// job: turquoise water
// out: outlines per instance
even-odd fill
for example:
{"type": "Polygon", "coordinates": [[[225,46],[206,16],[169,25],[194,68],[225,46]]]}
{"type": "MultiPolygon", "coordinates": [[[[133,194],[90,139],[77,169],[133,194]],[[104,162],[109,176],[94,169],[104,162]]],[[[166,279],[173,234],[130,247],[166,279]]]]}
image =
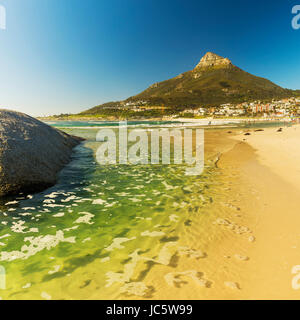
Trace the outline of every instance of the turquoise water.
{"type": "MultiPolygon", "coordinates": [[[[119,126],[119,122],[115,121],[48,121],[46,123],[55,127],[59,128],[86,127],[115,127],[119,126]]],[[[128,121],[127,124],[129,126],[158,126],[177,125],[183,123],[179,121],[128,121]]]]}
{"type": "Polygon", "coordinates": [[[32,195],[21,195],[5,200],[1,208],[0,247],[0,263],[6,270],[6,290],[0,290],[0,297],[4,299],[97,299],[130,297],[152,297],[156,289],[142,281],[155,265],[169,266],[171,268],[177,253],[193,250],[180,244],[183,229],[188,229],[191,224],[191,216],[199,214],[202,208],[211,202],[211,180],[216,170],[212,162],[208,161],[206,169],[200,180],[198,176],[185,176],[185,165],[120,165],[100,166],[95,159],[95,153],[99,145],[95,140],[97,129],[78,129],[78,123],[74,123],[66,132],[88,139],[74,150],[72,161],[60,174],[56,185],[40,193],[32,195]]]}

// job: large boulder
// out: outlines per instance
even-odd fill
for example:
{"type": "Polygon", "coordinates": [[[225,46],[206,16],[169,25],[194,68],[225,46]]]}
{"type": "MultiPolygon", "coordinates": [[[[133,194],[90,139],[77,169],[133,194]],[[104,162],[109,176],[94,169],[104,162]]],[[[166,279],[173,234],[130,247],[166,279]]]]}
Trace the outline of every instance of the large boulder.
{"type": "Polygon", "coordinates": [[[39,191],[52,185],[56,182],[58,172],[70,161],[73,147],[79,144],[81,139],[67,134],[51,127],[27,115],[9,110],[0,109],[0,196],[12,194],[16,194],[20,192],[28,192],[39,191]]]}

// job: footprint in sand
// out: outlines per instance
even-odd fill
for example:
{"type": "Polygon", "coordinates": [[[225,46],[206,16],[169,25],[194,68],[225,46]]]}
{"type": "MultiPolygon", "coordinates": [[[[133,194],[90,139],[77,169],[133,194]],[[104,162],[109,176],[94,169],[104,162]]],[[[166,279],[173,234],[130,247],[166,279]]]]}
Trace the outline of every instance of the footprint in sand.
{"type": "Polygon", "coordinates": [[[293,267],[291,273],[295,275],[292,280],[292,288],[295,290],[299,290],[300,288],[300,283],[299,285],[300,279],[300,265],[297,265],[293,267]]]}
{"type": "Polygon", "coordinates": [[[202,287],[209,288],[211,284],[211,282],[203,278],[204,274],[195,270],[187,270],[189,271],[179,272],[169,273],[165,275],[165,280],[168,285],[180,288],[184,285],[188,284],[188,282],[183,279],[190,278],[198,285],[202,287]]]}
{"type": "Polygon", "coordinates": [[[227,281],[229,282],[224,282],[225,286],[231,289],[236,290],[240,290],[240,287],[238,283],[234,282],[233,282],[227,281]]]}
{"type": "Polygon", "coordinates": [[[141,297],[145,297],[145,295],[147,295],[151,289],[151,288],[147,286],[142,282],[130,282],[132,283],[127,283],[123,285],[120,289],[120,293],[122,293],[128,295],[133,295],[141,297]]]}
{"type": "Polygon", "coordinates": [[[250,236],[248,239],[249,242],[254,242],[256,240],[254,236],[250,236]]]}
{"type": "Polygon", "coordinates": [[[235,233],[240,235],[246,233],[251,233],[251,231],[248,227],[244,226],[240,226],[226,219],[218,218],[215,223],[215,224],[220,225],[222,225],[233,231],[235,233]]]}
{"type": "Polygon", "coordinates": [[[234,256],[236,260],[243,261],[248,261],[249,259],[249,257],[240,255],[239,254],[235,254],[234,256]]]}
{"type": "Polygon", "coordinates": [[[188,247],[183,246],[178,248],[178,254],[181,256],[186,255],[190,258],[196,258],[194,259],[204,258],[208,255],[200,250],[197,250],[197,251],[188,247]]]}

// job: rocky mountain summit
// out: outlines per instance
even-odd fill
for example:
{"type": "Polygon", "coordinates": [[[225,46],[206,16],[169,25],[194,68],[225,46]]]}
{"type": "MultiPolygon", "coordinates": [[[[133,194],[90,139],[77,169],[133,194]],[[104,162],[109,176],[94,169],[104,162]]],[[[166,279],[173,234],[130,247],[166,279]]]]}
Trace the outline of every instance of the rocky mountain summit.
{"type": "Polygon", "coordinates": [[[211,52],[209,52],[204,55],[195,69],[211,67],[216,67],[221,66],[225,67],[230,66],[232,65],[231,61],[227,58],[224,58],[218,55],[211,52]]]}
{"type": "Polygon", "coordinates": [[[21,192],[29,192],[41,190],[55,184],[58,172],[70,161],[73,148],[80,143],[81,139],[76,137],[71,136],[31,117],[24,114],[4,109],[0,109],[0,197],[21,192]]]}

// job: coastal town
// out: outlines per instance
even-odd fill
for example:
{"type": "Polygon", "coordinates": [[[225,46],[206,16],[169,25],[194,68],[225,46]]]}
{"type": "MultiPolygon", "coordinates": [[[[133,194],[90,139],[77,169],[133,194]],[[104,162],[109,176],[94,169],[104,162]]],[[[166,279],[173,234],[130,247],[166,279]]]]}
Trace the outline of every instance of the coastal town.
{"type": "Polygon", "coordinates": [[[101,112],[99,109],[96,114],[90,113],[76,115],[68,114],[62,114],[58,115],[41,117],[41,119],[51,120],[54,119],[64,120],[85,119],[117,119],[121,116],[129,119],[150,119],[159,118],[169,120],[181,118],[190,119],[196,119],[211,118],[218,119],[227,118],[258,119],[291,120],[300,118],[300,97],[291,97],[279,100],[275,99],[271,101],[259,101],[245,102],[237,104],[231,103],[227,103],[211,106],[196,106],[192,107],[188,106],[176,109],[172,107],[163,105],[149,105],[147,101],[123,101],[115,103],[111,103],[101,106],[101,112]]]}
{"type": "MultiPolygon", "coordinates": [[[[262,101],[244,102],[239,104],[227,103],[216,106],[209,107],[205,106],[193,108],[187,108],[172,117],[192,117],[190,118],[214,117],[218,118],[225,117],[252,117],[275,118],[298,117],[300,116],[300,97],[291,97],[279,100],[274,100],[267,102],[262,101]]],[[[167,113],[168,107],[164,106],[151,106],[147,105],[147,101],[138,101],[136,102],[127,102],[115,108],[116,109],[130,110],[130,111],[138,113],[148,111],[159,111],[167,113]]]]}
{"type": "Polygon", "coordinates": [[[259,117],[275,117],[280,118],[287,117],[300,116],[300,98],[291,97],[293,98],[289,98],[280,100],[274,100],[270,102],[255,101],[253,102],[246,102],[238,104],[223,104],[218,107],[214,107],[208,108],[201,107],[196,109],[189,109],[184,111],[184,114],[192,114],[196,116],[205,116],[228,117],[250,116],[259,117]]]}

